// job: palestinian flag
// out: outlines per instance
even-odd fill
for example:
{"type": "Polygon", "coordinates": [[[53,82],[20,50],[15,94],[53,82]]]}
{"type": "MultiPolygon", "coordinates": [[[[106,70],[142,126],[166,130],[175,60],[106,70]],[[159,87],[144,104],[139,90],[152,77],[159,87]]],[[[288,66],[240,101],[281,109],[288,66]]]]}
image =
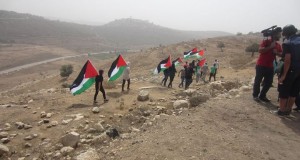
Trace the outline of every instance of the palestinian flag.
{"type": "Polygon", "coordinates": [[[109,81],[114,81],[119,78],[122,74],[124,70],[127,65],[127,64],[121,55],[119,55],[117,59],[113,62],[108,72],[109,81]]]}
{"type": "Polygon", "coordinates": [[[192,50],[185,52],[184,53],[184,59],[188,59],[189,58],[195,54],[198,53],[197,50],[197,48],[193,48],[192,50]]]}
{"type": "Polygon", "coordinates": [[[159,63],[157,67],[154,71],[154,74],[157,74],[166,69],[172,66],[171,59],[170,55],[168,58],[163,60],[159,63]]]}
{"type": "Polygon", "coordinates": [[[92,86],[95,81],[95,78],[98,74],[97,70],[95,68],[92,64],[90,60],[87,60],[87,61],[81,70],[78,76],[73,83],[70,88],[71,93],[74,95],[80,94],[86,90],[90,87],[92,86]]]}
{"type": "Polygon", "coordinates": [[[204,54],[204,50],[200,50],[200,51],[192,55],[192,57],[194,57],[198,59],[201,59],[202,58],[204,54]]]}
{"type": "Polygon", "coordinates": [[[177,66],[181,63],[183,63],[182,59],[180,57],[175,60],[171,62],[175,64],[175,66],[177,66]]]}
{"type": "Polygon", "coordinates": [[[202,58],[198,64],[200,67],[204,67],[202,66],[204,65],[206,61],[205,57],[203,60],[202,58]]]}

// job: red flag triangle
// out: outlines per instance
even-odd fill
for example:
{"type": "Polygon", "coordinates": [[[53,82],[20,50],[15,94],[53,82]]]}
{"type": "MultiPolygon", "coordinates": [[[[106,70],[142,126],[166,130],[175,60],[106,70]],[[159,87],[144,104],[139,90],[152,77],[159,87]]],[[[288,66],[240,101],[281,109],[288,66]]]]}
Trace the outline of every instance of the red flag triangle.
{"type": "Polygon", "coordinates": [[[121,55],[119,55],[118,62],[117,63],[117,67],[120,68],[122,66],[126,66],[127,64],[121,55]]]}
{"type": "Polygon", "coordinates": [[[90,60],[88,60],[87,63],[85,74],[85,78],[89,78],[96,77],[98,74],[97,70],[95,68],[92,64],[90,60]]]}
{"type": "Polygon", "coordinates": [[[201,61],[197,64],[201,67],[205,64],[206,60],[205,58],[201,60],[199,60],[201,61]]]}

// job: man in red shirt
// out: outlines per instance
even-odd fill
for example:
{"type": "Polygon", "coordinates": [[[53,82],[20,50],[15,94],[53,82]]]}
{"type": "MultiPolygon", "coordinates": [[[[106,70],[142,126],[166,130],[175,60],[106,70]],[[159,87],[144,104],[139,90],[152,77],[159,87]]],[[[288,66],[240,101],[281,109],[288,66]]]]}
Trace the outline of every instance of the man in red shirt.
{"type": "Polygon", "coordinates": [[[282,28],[278,27],[273,30],[272,37],[271,39],[267,39],[262,41],[260,45],[259,52],[260,53],[256,66],[256,74],[253,87],[253,98],[256,100],[260,100],[266,102],[270,102],[270,101],[266,96],[266,94],[272,85],[274,72],[273,66],[273,62],[276,58],[276,55],[281,56],[282,49],[281,45],[276,41],[279,41],[281,37],[282,28]],[[260,91],[260,85],[263,79],[264,79],[264,81],[262,89],[260,91]]]}

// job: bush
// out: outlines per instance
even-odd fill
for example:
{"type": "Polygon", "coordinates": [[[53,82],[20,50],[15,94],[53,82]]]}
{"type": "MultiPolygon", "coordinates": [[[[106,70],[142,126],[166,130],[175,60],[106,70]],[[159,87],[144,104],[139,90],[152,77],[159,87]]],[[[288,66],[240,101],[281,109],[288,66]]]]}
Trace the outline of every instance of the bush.
{"type": "Polygon", "coordinates": [[[252,44],[247,47],[246,47],[245,51],[247,52],[251,52],[252,53],[251,57],[253,57],[255,52],[258,52],[259,48],[259,44],[257,43],[252,43],[252,44]]]}
{"type": "Polygon", "coordinates": [[[223,52],[223,47],[224,49],[225,45],[223,42],[218,42],[217,47],[221,49],[221,52],[223,52]]]}
{"type": "Polygon", "coordinates": [[[71,73],[72,75],[73,70],[73,66],[69,64],[67,65],[65,65],[61,66],[60,70],[60,74],[62,78],[63,77],[66,78],[70,76],[71,73]]]}

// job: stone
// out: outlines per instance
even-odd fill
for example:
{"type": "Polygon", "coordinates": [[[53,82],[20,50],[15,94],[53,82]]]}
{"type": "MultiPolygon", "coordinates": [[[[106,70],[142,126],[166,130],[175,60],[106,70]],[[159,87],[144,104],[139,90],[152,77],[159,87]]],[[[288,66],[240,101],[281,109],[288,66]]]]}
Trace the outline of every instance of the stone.
{"type": "Polygon", "coordinates": [[[9,148],[6,146],[2,144],[0,144],[0,157],[6,155],[10,154],[9,153],[9,148]]]}
{"type": "Polygon", "coordinates": [[[114,128],[111,128],[107,130],[106,133],[108,136],[114,139],[115,137],[119,136],[119,134],[118,130],[114,128]]]}
{"type": "Polygon", "coordinates": [[[75,132],[72,132],[66,135],[61,138],[61,142],[63,145],[64,146],[69,146],[74,148],[77,147],[78,143],[80,139],[80,134],[79,134],[75,132]]]}
{"type": "Polygon", "coordinates": [[[206,102],[209,98],[209,96],[207,95],[196,95],[198,96],[191,97],[189,100],[191,106],[194,107],[195,107],[202,103],[206,102]]]}
{"type": "Polygon", "coordinates": [[[96,150],[92,148],[91,148],[86,151],[87,152],[82,153],[76,157],[76,160],[99,160],[100,158],[96,150]]]}
{"type": "Polygon", "coordinates": [[[95,113],[99,113],[100,112],[100,108],[98,107],[93,107],[92,112],[95,113]]]}
{"type": "Polygon", "coordinates": [[[29,140],[32,140],[34,137],[31,135],[27,136],[23,139],[27,141],[29,140]]]}
{"type": "Polygon", "coordinates": [[[61,151],[61,154],[65,156],[72,152],[72,151],[75,149],[69,146],[61,148],[60,153],[61,151]]]}
{"type": "Polygon", "coordinates": [[[62,124],[65,125],[72,121],[72,119],[68,119],[66,120],[62,120],[62,124]]]}
{"type": "Polygon", "coordinates": [[[48,119],[43,119],[43,123],[49,123],[51,121],[48,119]]]}
{"type": "Polygon", "coordinates": [[[145,101],[149,100],[149,91],[141,90],[138,95],[137,100],[140,101],[145,101]]]}
{"type": "Polygon", "coordinates": [[[53,126],[57,126],[58,124],[58,122],[56,121],[51,121],[50,125],[53,126]]]}
{"type": "Polygon", "coordinates": [[[32,146],[32,144],[28,143],[25,143],[24,147],[27,148],[33,147],[32,146]]]}
{"type": "Polygon", "coordinates": [[[43,111],[40,113],[40,117],[43,118],[45,118],[47,114],[45,113],[47,112],[43,111]]]}
{"type": "Polygon", "coordinates": [[[196,93],[196,89],[188,89],[183,92],[188,96],[191,96],[196,93]]]}
{"type": "Polygon", "coordinates": [[[32,128],[32,126],[28,124],[24,124],[24,129],[28,129],[32,128]]]}
{"type": "Polygon", "coordinates": [[[18,129],[23,129],[25,124],[22,122],[16,122],[15,125],[16,125],[18,129]]]}
{"type": "Polygon", "coordinates": [[[5,138],[9,137],[8,136],[8,132],[0,132],[0,139],[5,138]]]}
{"type": "Polygon", "coordinates": [[[4,145],[5,144],[11,141],[10,140],[9,138],[2,138],[1,141],[4,145]]]}
{"type": "Polygon", "coordinates": [[[46,118],[51,118],[52,117],[52,113],[47,113],[46,116],[46,118]]]}
{"type": "Polygon", "coordinates": [[[188,101],[184,100],[178,100],[174,102],[173,105],[174,109],[184,108],[188,108],[189,106],[189,105],[188,101]]]}

